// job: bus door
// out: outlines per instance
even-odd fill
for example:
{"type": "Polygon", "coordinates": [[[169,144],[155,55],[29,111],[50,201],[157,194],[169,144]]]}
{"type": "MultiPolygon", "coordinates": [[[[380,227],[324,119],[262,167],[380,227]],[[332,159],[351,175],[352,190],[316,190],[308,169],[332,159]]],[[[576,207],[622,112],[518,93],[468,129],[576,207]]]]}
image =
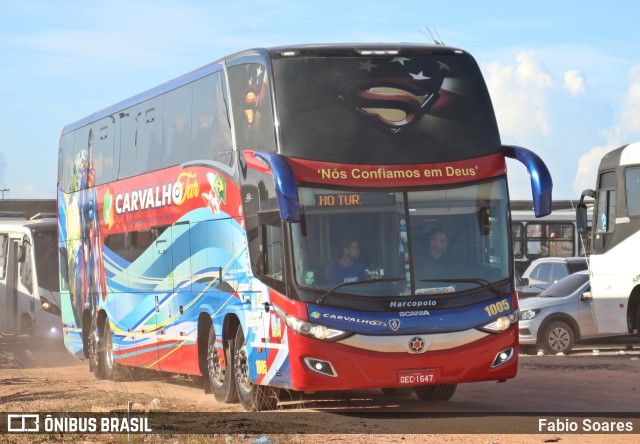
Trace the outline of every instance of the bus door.
{"type": "Polygon", "coordinates": [[[0,244],[2,257],[0,259],[0,333],[16,333],[17,305],[17,295],[18,291],[17,284],[17,263],[15,259],[17,250],[18,240],[10,238],[9,233],[2,233],[0,236],[0,244]]]}

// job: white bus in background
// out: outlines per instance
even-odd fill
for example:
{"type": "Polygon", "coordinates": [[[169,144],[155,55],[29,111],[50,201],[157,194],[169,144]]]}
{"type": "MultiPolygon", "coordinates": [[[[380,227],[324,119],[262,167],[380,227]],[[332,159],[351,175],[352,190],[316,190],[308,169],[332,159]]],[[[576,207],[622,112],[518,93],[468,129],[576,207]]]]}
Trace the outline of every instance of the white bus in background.
{"type": "Polygon", "coordinates": [[[640,253],[640,143],[633,143],[616,149],[605,155],[600,162],[595,190],[587,190],[583,191],[576,217],[579,230],[584,231],[586,226],[588,211],[584,198],[590,197],[595,199],[591,240],[590,271],[591,288],[598,331],[604,333],[627,334],[637,330],[640,337],[640,261],[638,257],[640,253]]]}
{"type": "Polygon", "coordinates": [[[35,338],[62,338],[58,269],[57,226],[55,215],[39,214],[28,220],[19,213],[0,213],[0,335],[28,335],[35,338]]]}
{"type": "MultiPolygon", "coordinates": [[[[566,257],[585,256],[585,251],[589,252],[587,235],[581,236],[578,232],[576,224],[575,208],[570,201],[561,201],[553,203],[554,212],[542,218],[536,218],[533,209],[527,209],[526,202],[518,201],[512,202],[511,221],[512,242],[516,269],[522,274],[533,260],[545,257],[566,257]]],[[[589,228],[591,221],[589,216],[589,228]]]]}

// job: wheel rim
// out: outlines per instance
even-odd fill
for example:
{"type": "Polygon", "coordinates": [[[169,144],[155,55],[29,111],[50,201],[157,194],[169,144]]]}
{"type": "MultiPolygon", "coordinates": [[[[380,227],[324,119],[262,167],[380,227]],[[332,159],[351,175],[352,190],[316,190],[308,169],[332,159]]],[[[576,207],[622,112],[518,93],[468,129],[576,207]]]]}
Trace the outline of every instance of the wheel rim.
{"type": "Polygon", "coordinates": [[[246,350],[246,345],[244,344],[236,350],[234,363],[235,367],[237,387],[242,390],[246,393],[250,392],[252,384],[250,379],[249,372],[247,355],[246,350]]]}
{"type": "Polygon", "coordinates": [[[224,370],[221,368],[219,356],[218,349],[215,344],[209,344],[208,363],[208,368],[210,380],[213,382],[224,383],[224,370]]]}
{"type": "Polygon", "coordinates": [[[565,328],[557,327],[552,329],[549,335],[549,344],[552,349],[557,352],[561,352],[567,349],[570,342],[570,334],[565,328]]]}

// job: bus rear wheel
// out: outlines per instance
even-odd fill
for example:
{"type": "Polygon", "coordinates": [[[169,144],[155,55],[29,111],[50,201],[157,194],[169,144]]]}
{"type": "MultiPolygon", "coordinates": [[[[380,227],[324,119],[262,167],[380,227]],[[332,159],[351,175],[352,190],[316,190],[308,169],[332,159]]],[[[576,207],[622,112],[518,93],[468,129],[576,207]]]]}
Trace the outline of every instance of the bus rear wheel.
{"type": "Polygon", "coordinates": [[[636,314],[636,320],[635,318],[636,323],[636,327],[638,340],[640,340],[640,305],[639,303],[638,308],[636,314]]]}
{"type": "Polygon", "coordinates": [[[251,411],[271,410],[276,407],[278,400],[278,391],[272,387],[254,384],[251,381],[249,370],[249,364],[245,338],[241,327],[239,327],[236,334],[235,345],[233,348],[234,354],[234,362],[232,367],[235,378],[235,382],[239,401],[246,411],[251,411]]]}
{"type": "Polygon", "coordinates": [[[457,384],[441,384],[439,385],[434,385],[418,386],[414,387],[414,391],[416,395],[420,400],[427,401],[447,401],[451,399],[455,393],[457,388],[457,384]]]}
{"type": "Polygon", "coordinates": [[[207,362],[208,376],[214,397],[218,402],[229,403],[236,402],[238,398],[235,381],[232,369],[233,363],[230,352],[233,347],[233,342],[229,340],[229,344],[223,351],[224,355],[223,359],[220,359],[220,350],[216,344],[216,340],[214,326],[211,324],[209,332],[208,339],[207,362]]]}
{"type": "Polygon", "coordinates": [[[118,364],[115,363],[113,352],[112,334],[111,332],[109,320],[105,318],[102,334],[100,340],[101,345],[100,349],[98,367],[103,369],[102,370],[103,379],[114,380],[118,379],[118,364]]]}
{"type": "Polygon", "coordinates": [[[84,339],[86,336],[86,342],[88,349],[88,357],[90,371],[93,372],[95,377],[99,379],[104,379],[103,370],[103,366],[101,362],[100,349],[101,338],[100,337],[100,333],[96,324],[95,320],[91,320],[89,330],[86,334],[82,334],[84,339]]]}

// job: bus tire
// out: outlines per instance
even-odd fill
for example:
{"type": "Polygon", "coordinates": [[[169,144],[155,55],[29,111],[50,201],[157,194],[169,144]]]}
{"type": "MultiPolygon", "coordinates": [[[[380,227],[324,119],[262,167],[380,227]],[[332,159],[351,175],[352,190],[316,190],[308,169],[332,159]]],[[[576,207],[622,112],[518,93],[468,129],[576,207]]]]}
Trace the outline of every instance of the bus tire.
{"type": "Polygon", "coordinates": [[[636,314],[636,319],[635,317],[636,325],[637,337],[640,342],[640,303],[639,303],[636,314]]]}
{"type": "Polygon", "coordinates": [[[540,340],[543,351],[547,354],[552,355],[560,353],[566,354],[570,352],[575,342],[575,335],[573,330],[570,325],[563,321],[551,321],[544,329],[540,340]]]}
{"type": "Polygon", "coordinates": [[[219,356],[219,349],[216,345],[216,340],[214,326],[211,324],[208,336],[207,363],[207,373],[213,394],[216,401],[224,403],[231,403],[236,402],[238,398],[233,370],[233,361],[231,351],[233,342],[229,341],[228,346],[224,348],[225,368],[221,368],[219,356]]]}
{"type": "Polygon", "coordinates": [[[99,368],[102,367],[102,374],[104,379],[111,380],[116,380],[118,377],[118,369],[119,365],[115,363],[113,352],[112,335],[109,320],[105,319],[103,327],[103,331],[100,340],[101,346],[99,356],[99,368]]]}
{"type": "MultiPolygon", "coordinates": [[[[101,364],[100,349],[100,345],[101,339],[95,319],[91,320],[89,331],[86,336],[87,338],[86,342],[88,349],[87,354],[87,358],[89,362],[89,368],[97,379],[104,379],[103,368],[101,364]]],[[[85,337],[84,333],[82,337],[85,337]]]]}
{"type": "Polygon", "coordinates": [[[246,341],[242,329],[239,325],[236,335],[235,343],[233,347],[233,354],[234,358],[233,369],[238,398],[245,410],[250,411],[273,410],[276,406],[278,402],[278,391],[272,387],[252,383],[250,377],[248,357],[246,349],[246,341]]]}
{"type": "Polygon", "coordinates": [[[447,401],[451,399],[455,393],[457,388],[457,384],[441,384],[437,385],[432,385],[418,386],[414,387],[414,392],[418,398],[423,401],[447,401]]]}

